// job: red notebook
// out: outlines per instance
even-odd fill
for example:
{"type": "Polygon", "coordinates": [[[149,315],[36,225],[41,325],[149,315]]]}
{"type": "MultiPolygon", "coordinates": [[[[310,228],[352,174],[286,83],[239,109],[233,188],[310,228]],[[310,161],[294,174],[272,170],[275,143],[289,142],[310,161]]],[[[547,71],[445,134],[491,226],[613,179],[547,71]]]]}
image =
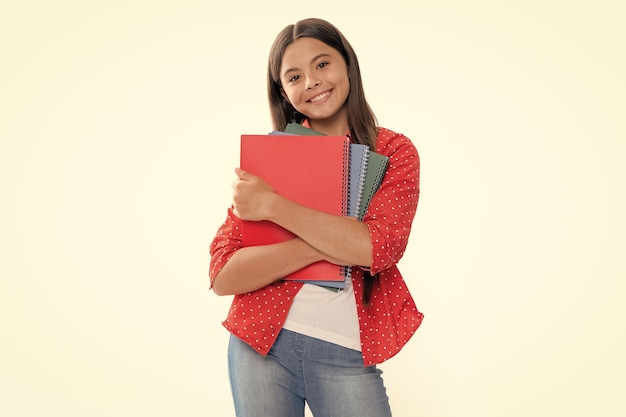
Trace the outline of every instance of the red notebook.
{"type": "MultiPolygon", "coordinates": [[[[241,135],[240,167],[245,170],[262,178],[272,186],[277,193],[299,204],[321,211],[337,215],[346,215],[347,209],[350,141],[346,136],[308,136],[274,135],[241,135]]],[[[270,221],[242,221],[243,246],[254,246],[281,242],[293,238],[294,234],[270,221]]],[[[289,280],[344,281],[344,276],[342,266],[320,261],[293,273],[284,278],[289,280]]]]}

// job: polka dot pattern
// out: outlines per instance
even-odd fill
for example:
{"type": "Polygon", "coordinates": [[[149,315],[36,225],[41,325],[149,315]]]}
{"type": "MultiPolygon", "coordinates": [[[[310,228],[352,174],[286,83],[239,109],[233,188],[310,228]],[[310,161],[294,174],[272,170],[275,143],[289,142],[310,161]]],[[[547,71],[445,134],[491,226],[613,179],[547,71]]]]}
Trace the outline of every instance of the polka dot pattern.
{"type": "MultiPolygon", "coordinates": [[[[384,128],[379,128],[377,143],[377,152],[390,157],[390,162],[380,188],[370,203],[369,209],[363,221],[368,226],[372,240],[373,261],[370,272],[377,275],[368,306],[363,305],[363,269],[353,268],[352,273],[361,339],[361,347],[365,366],[381,363],[398,353],[416,331],[423,319],[423,315],[417,308],[397,265],[405,252],[419,197],[419,155],[413,143],[403,135],[384,128]]],[[[304,284],[292,281],[279,281],[255,291],[235,296],[223,325],[232,333],[246,342],[261,354],[266,355],[279,334],[295,295],[304,284]]],[[[231,207],[228,211],[226,220],[218,230],[210,246],[211,260],[209,274],[211,281],[236,250],[241,249],[241,220],[234,215],[231,207]]]]}

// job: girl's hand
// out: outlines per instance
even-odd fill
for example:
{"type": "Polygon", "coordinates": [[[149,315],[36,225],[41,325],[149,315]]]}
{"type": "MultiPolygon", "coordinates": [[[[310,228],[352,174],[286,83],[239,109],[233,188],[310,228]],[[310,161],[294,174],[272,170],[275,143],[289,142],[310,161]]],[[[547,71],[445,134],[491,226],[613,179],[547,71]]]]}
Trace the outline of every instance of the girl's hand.
{"type": "Polygon", "coordinates": [[[235,168],[235,172],[238,178],[232,183],[233,193],[233,198],[234,214],[243,220],[259,221],[267,219],[269,212],[272,199],[276,196],[275,190],[266,182],[261,178],[239,168],[235,168]]]}

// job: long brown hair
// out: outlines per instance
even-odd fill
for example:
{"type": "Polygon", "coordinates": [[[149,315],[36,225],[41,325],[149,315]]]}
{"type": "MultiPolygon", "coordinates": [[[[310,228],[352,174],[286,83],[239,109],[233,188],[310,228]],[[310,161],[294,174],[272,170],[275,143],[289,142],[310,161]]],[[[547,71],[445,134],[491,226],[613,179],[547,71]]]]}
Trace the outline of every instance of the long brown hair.
{"type": "MultiPolygon", "coordinates": [[[[377,129],[377,120],[365,97],[358,59],[352,47],[340,31],[332,24],[324,20],[316,18],[308,18],[297,22],[284,28],[277,36],[272,45],[269,56],[268,69],[268,95],[271,114],[274,130],[283,131],[288,123],[293,121],[300,123],[306,116],[299,113],[282,95],[282,87],[280,79],[280,71],[285,50],[291,43],[300,38],[307,37],[313,38],[325,43],[339,52],[347,64],[350,89],[346,102],[348,125],[352,142],[368,145],[372,151],[376,151],[377,129]]],[[[371,275],[368,271],[364,271],[364,286],[363,301],[365,305],[369,305],[370,296],[375,277],[371,275]]]]}
{"type": "Polygon", "coordinates": [[[295,24],[285,27],[277,36],[270,50],[268,68],[268,93],[270,108],[274,129],[282,131],[290,121],[301,122],[305,116],[298,113],[295,109],[282,95],[282,87],[280,79],[280,71],[284,53],[286,47],[299,38],[308,37],[316,39],[337,50],[343,57],[347,64],[350,89],[346,102],[348,124],[352,141],[356,143],[366,144],[375,151],[377,132],[377,120],[365,97],[357,56],[349,43],[340,31],[330,23],[324,20],[315,18],[310,18],[299,21],[295,24]]]}

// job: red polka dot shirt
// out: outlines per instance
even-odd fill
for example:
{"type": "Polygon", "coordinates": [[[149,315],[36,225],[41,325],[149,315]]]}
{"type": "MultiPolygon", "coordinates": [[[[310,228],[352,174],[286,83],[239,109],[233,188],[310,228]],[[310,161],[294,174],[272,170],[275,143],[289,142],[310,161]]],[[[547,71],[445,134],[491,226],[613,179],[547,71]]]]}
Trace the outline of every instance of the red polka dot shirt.
{"type": "MultiPolygon", "coordinates": [[[[363,305],[363,268],[352,267],[352,277],[360,329],[361,349],[365,366],[381,363],[398,353],[420,326],[424,315],[418,309],[397,266],[406,249],[419,197],[419,155],[414,145],[406,136],[379,127],[376,151],[390,158],[389,165],[380,187],[371,202],[363,221],[368,226],[372,242],[372,259],[371,274],[379,274],[372,289],[369,306],[363,305]]],[[[224,327],[264,356],[268,353],[280,332],[294,298],[304,283],[292,281],[277,281],[267,286],[249,293],[235,295],[227,316],[223,323],[224,327]]],[[[233,214],[231,206],[228,211],[226,220],[219,228],[210,246],[211,257],[209,274],[211,282],[235,251],[242,247],[241,220],[233,214]]]]}

